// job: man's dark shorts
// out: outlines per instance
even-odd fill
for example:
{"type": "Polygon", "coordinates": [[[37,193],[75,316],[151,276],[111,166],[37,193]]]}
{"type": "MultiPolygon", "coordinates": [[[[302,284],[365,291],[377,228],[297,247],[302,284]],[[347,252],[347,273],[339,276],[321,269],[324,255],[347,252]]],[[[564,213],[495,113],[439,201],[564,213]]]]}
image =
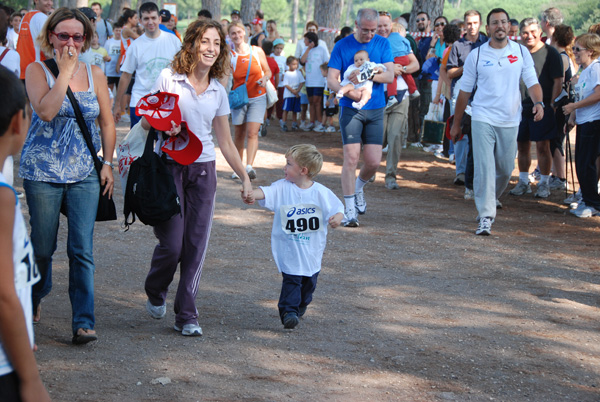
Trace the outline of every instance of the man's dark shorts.
{"type": "Polygon", "coordinates": [[[348,107],[340,107],[340,116],[339,121],[342,135],[343,145],[359,143],[367,145],[382,145],[383,140],[384,118],[384,108],[369,110],[359,110],[348,107]]]}
{"type": "Polygon", "coordinates": [[[120,79],[120,77],[107,77],[107,82],[109,85],[113,84],[117,86],[118,86],[120,79]]]}
{"type": "Polygon", "coordinates": [[[544,116],[542,120],[538,122],[534,122],[532,114],[530,111],[524,110],[519,128],[517,140],[519,142],[536,141],[550,140],[558,136],[558,131],[556,125],[556,120],[553,108],[552,107],[546,106],[544,109],[544,116]]]}
{"type": "Polygon", "coordinates": [[[324,87],[306,87],[307,96],[309,97],[309,98],[314,96],[321,97],[323,96],[324,91],[324,87]]]}

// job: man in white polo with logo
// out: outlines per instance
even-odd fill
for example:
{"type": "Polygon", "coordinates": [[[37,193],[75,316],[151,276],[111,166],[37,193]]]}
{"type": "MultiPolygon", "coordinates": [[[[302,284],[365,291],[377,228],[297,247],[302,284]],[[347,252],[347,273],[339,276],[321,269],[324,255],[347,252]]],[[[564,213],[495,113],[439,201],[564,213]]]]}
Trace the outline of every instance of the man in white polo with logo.
{"type": "Polygon", "coordinates": [[[455,142],[461,132],[460,124],[471,93],[476,89],[471,105],[472,111],[472,130],[474,166],[474,189],[479,225],[475,233],[479,235],[490,235],[492,223],[495,219],[498,199],[508,185],[514,166],[517,148],[516,140],[521,116],[521,96],[518,85],[522,79],[534,104],[532,111],[536,122],[543,118],[542,90],[539,84],[531,55],[526,48],[508,39],[507,34],[510,27],[510,17],[504,9],[497,8],[490,11],[487,17],[487,29],[490,36],[489,41],[470,53],[465,61],[459,96],[456,103],[454,123],[451,130],[451,137],[455,142]]]}

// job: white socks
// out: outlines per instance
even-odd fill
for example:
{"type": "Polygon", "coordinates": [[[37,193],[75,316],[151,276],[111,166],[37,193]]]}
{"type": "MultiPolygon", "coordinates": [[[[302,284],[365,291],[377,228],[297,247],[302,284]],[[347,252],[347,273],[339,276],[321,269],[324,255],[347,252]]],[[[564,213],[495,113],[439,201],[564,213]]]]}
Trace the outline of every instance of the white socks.
{"type": "Polygon", "coordinates": [[[357,177],[355,184],[355,193],[358,193],[363,191],[364,187],[367,183],[369,181],[365,181],[358,176],[357,177]]]}
{"type": "Polygon", "coordinates": [[[529,173],[527,172],[519,172],[519,181],[520,181],[524,183],[529,183],[529,173]]]}

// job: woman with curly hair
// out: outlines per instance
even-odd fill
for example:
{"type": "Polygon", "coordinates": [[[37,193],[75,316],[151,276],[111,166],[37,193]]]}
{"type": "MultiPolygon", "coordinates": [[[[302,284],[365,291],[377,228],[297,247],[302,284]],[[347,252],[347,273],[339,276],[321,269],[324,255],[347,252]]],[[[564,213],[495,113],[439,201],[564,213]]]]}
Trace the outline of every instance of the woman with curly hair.
{"type": "MultiPolygon", "coordinates": [[[[151,92],[162,91],[179,95],[179,106],[182,118],[186,123],[191,135],[195,135],[202,141],[203,151],[196,161],[189,165],[182,165],[168,158],[167,165],[173,176],[181,202],[181,213],[174,216],[169,220],[154,227],[154,232],[159,242],[154,251],[149,272],[145,282],[145,288],[148,299],[146,306],[148,313],[155,319],[163,318],[166,313],[167,290],[180,263],[180,279],[175,298],[174,311],[176,315],[174,329],[186,336],[198,336],[202,334],[195,302],[212,223],[217,182],[216,167],[216,153],[211,134],[211,128],[214,130],[221,152],[229,164],[242,180],[241,196],[245,203],[250,203],[252,192],[251,182],[231,138],[228,119],[230,111],[226,89],[217,81],[228,72],[228,55],[225,37],[219,22],[211,20],[199,20],[192,23],[187,29],[181,50],[176,54],[170,68],[162,71],[151,92]]],[[[178,135],[182,126],[175,126],[165,134],[172,136],[178,135]]],[[[144,117],[142,124],[147,130],[151,127],[144,117]]]]}

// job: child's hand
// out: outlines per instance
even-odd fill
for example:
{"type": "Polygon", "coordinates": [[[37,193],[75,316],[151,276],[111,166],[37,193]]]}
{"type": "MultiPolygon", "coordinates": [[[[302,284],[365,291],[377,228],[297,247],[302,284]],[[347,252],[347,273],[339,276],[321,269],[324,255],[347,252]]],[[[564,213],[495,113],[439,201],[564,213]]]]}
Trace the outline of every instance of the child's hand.
{"type": "Polygon", "coordinates": [[[329,218],[329,224],[332,228],[336,228],[339,227],[343,219],[344,215],[342,213],[338,213],[329,218]]]}
{"type": "Polygon", "coordinates": [[[176,124],[174,121],[171,121],[172,126],[171,130],[165,131],[165,135],[166,134],[170,136],[174,136],[178,135],[181,131],[181,126],[176,124]]]}
{"type": "Polygon", "coordinates": [[[107,55],[103,57],[103,59],[105,62],[109,62],[111,61],[111,57],[108,55],[107,55]]]}
{"type": "Polygon", "coordinates": [[[253,189],[248,179],[248,183],[243,182],[242,189],[240,189],[241,195],[241,197],[244,203],[250,205],[254,204],[255,200],[253,190],[253,189]]]}

